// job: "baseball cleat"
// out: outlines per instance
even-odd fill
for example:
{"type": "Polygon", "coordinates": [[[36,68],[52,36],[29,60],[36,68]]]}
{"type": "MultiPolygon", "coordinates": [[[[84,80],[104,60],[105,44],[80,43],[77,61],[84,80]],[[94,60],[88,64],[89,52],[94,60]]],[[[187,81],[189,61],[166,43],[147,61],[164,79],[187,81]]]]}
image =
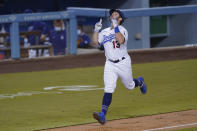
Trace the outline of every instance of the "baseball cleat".
{"type": "Polygon", "coordinates": [[[106,121],[105,118],[105,116],[103,112],[97,113],[99,112],[94,112],[93,115],[94,119],[96,119],[100,124],[104,125],[106,121]]]}
{"type": "Polygon", "coordinates": [[[146,94],[147,92],[147,87],[144,81],[144,78],[140,76],[139,78],[138,76],[138,80],[139,80],[141,84],[140,85],[140,90],[142,94],[146,94]]]}

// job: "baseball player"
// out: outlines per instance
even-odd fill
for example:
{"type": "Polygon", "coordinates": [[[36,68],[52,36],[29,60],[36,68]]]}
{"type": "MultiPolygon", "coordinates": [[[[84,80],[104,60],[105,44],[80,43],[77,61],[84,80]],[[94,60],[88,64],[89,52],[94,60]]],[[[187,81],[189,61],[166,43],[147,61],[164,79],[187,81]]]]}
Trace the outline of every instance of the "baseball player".
{"type": "Polygon", "coordinates": [[[142,94],[146,94],[147,90],[146,84],[145,83],[143,77],[138,77],[137,79],[133,78],[132,73],[131,63],[131,59],[127,52],[127,48],[128,34],[127,30],[122,26],[121,25],[124,21],[125,18],[123,13],[120,10],[114,9],[109,10],[110,16],[111,27],[110,27],[103,29],[100,33],[100,31],[102,27],[102,18],[97,24],[96,22],[95,27],[93,35],[93,43],[96,44],[103,45],[104,47],[105,52],[106,60],[104,71],[104,84],[105,86],[103,99],[102,104],[102,111],[100,112],[94,112],[93,115],[94,119],[96,119],[102,125],[106,123],[106,121],[105,117],[112,100],[112,95],[114,92],[116,87],[116,83],[119,76],[121,80],[125,87],[131,90],[137,87],[139,87],[140,90],[142,94]]]}

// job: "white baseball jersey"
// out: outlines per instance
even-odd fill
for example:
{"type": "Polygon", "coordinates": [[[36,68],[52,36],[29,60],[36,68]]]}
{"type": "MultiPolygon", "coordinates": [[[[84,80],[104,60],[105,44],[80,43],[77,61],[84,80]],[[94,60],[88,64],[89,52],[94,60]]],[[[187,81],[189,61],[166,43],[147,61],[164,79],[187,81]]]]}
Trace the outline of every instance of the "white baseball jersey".
{"type": "Polygon", "coordinates": [[[120,44],[116,41],[115,34],[115,30],[110,27],[103,30],[99,33],[98,40],[99,44],[103,44],[104,45],[106,60],[104,72],[104,76],[105,92],[109,93],[113,93],[115,90],[118,77],[120,77],[121,80],[125,87],[129,89],[133,89],[135,86],[135,84],[133,80],[131,65],[131,61],[130,57],[127,52],[127,48],[128,34],[127,30],[122,26],[118,26],[119,29],[121,34],[124,36],[125,40],[126,41],[122,44],[120,44]],[[117,61],[115,60],[119,60],[118,62],[114,62],[112,61],[117,61]],[[124,59],[121,58],[125,57],[124,58],[124,59]]]}
{"type": "Polygon", "coordinates": [[[106,58],[112,60],[117,60],[122,58],[123,57],[128,56],[127,49],[128,33],[126,29],[122,26],[118,26],[119,29],[122,35],[124,36],[125,40],[124,44],[121,44],[121,45],[116,41],[115,37],[115,33],[114,29],[113,29],[110,27],[103,30],[99,33],[98,40],[99,44],[100,44],[104,45],[105,53],[106,58]]]}

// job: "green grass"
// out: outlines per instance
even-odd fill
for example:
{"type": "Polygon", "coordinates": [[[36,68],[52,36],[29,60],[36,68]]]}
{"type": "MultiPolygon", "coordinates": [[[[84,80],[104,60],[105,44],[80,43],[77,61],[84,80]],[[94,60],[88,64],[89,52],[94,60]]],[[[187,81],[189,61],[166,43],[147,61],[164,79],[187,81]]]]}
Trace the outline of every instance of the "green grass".
{"type": "MultiPolygon", "coordinates": [[[[90,68],[86,68],[68,69],[51,71],[31,72],[22,73],[0,74],[0,95],[5,94],[16,94],[19,92],[33,92],[31,91],[48,92],[43,94],[37,94],[30,96],[17,96],[13,98],[0,99],[0,130],[5,131],[27,131],[71,125],[96,122],[92,117],[92,112],[101,110],[101,105],[103,93],[103,90],[87,91],[62,91],[60,95],[57,90],[46,91],[42,89],[45,87],[52,86],[87,85],[97,85],[101,88],[104,88],[103,79],[103,67],[92,67],[90,68]]],[[[148,86],[148,95],[141,95],[139,89],[135,89],[131,91],[127,90],[121,83],[119,79],[118,81],[116,90],[113,96],[113,100],[108,112],[107,118],[108,120],[132,117],[178,111],[192,109],[196,109],[197,105],[197,96],[196,94],[197,90],[196,86],[197,76],[197,59],[192,60],[176,61],[155,63],[139,64],[133,65],[133,73],[134,77],[138,77],[140,75],[144,76],[148,86]]]]}

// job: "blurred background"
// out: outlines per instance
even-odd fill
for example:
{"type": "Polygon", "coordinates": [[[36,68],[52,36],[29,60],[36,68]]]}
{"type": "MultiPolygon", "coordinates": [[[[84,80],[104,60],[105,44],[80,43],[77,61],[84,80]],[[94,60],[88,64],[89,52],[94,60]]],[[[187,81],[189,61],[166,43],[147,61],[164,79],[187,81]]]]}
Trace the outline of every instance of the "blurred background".
{"type": "MultiPolygon", "coordinates": [[[[123,25],[127,29],[129,34],[128,49],[134,49],[153,48],[157,47],[180,46],[194,46],[197,42],[197,37],[195,36],[197,32],[197,14],[193,13],[191,14],[185,14],[157,16],[136,17],[128,18],[123,25]]],[[[119,1],[109,0],[108,1],[104,0],[88,0],[84,1],[76,0],[51,0],[35,2],[34,0],[0,0],[0,15],[20,14],[31,13],[53,12],[58,11],[66,11],[68,7],[77,7],[100,8],[109,9],[113,8],[124,9],[152,8],[157,7],[177,6],[192,5],[197,5],[197,0],[128,0],[123,0],[119,1]]],[[[68,44],[66,38],[68,32],[66,30],[66,24],[65,20],[55,20],[51,21],[45,21],[23,22],[19,22],[20,42],[20,47],[26,47],[21,49],[21,58],[29,58],[55,56],[64,55],[68,54],[66,49],[68,44]]],[[[91,46],[91,39],[95,23],[100,19],[97,17],[84,17],[80,16],[82,17],[77,17],[77,25],[78,23],[77,32],[77,54],[84,53],[99,51],[103,51],[103,47],[95,47],[97,48],[91,46]]],[[[10,47],[10,23],[0,23],[0,59],[10,59],[11,54],[10,47]]],[[[104,21],[104,27],[108,26],[104,21]]]]}

